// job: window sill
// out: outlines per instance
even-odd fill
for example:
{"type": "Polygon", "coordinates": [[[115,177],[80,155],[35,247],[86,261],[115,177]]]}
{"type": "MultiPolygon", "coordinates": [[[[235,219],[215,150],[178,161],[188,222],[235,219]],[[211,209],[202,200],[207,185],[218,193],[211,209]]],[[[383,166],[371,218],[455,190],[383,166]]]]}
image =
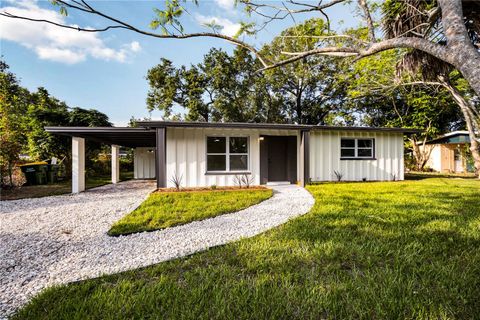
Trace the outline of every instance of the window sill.
{"type": "Polygon", "coordinates": [[[375,158],[340,158],[340,160],[378,160],[375,158]]]}
{"type": "Polygon", "coordinates": [[[205,175],[241,175],[245,174],[249,175],[252,173],[249,171],[209,171],[211,172],[206,172],[205,175]]]}

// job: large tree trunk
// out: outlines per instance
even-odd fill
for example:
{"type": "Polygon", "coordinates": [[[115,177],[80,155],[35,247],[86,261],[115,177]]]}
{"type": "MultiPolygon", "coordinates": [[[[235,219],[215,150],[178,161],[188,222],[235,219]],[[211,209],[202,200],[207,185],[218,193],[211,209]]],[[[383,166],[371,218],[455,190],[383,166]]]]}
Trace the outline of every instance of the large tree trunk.
{"type": "Polygon", "coordinates": [[[466,29],[464,19],[462,1],[460,0],[438,0],[438,2],[442,11],[442,24],[447,41],[448,52],[446,61],[452,64],[459,70],[475,92],[480,96],[480,74],[477,69],[480,65],[480,53],[473,45],[466,29]]]}
{"type": "Polygon", "coordinates": [[[475,109],[462,95],[448,80],[443,77],[439,77],[439,80],[442,84],[451,94],[454,99],[460,107],[465,120],[470,140],[470,149],[472,156],[474,160],[474,164],[477,174],[480,179],[480,132],[478,132],[479,128],[480,120],[478,113],[475,109]]]}

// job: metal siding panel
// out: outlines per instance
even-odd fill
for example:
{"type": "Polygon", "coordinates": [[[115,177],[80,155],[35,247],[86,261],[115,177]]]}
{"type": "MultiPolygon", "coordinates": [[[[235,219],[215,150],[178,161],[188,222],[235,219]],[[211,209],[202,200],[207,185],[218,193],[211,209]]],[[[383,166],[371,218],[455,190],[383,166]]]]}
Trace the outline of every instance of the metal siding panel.
{"type": "Polygon", "coordinates": [[[404,146],[403,135],[399,135],[399,139],[400,151],[399,156],[400,154],[399,161],[399,180],[404,180],[405,169],[404,166],[404,146]]]}

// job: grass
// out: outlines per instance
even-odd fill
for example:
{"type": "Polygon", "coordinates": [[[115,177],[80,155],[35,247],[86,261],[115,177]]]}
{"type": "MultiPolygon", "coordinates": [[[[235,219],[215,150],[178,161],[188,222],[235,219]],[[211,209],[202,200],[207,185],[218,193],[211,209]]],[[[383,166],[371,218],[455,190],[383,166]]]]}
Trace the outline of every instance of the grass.
{"type": "Polygon", "coordinates": [[[153,193],[135,210],[114,224],[108,232],[109,235],[116,236],[138,232],[158,230],[198,220],[201,220],[223,214],[237,211],[258,203],[272,196],[272,190],[268,189],[242,189],[244,190],[226,191],[170,192],[161,192],[153,193]]]}
{"type": "Polygon", "coordinates": [[[376,183],[335,183],[307,187],[317,201],[310,213],[258,236],[215,248],[187,257],[136,270],[48,289],[35,298],[15,315],[14,319],[295,319],[479,319],[480,310],[480,182],[472,179],[431,178],[413,181],[376,183]]]}
{"type": "MultiPolygon", "coordinates": [[[[27,198],[35,198],[49,196],[66,194],[71,193],[71,183],[70,179],[65,181],[43,185],[26,186],[5,190],[1,190],[0,200],[15,200],[27,198]]],[[[85,185],[87,189],[93,188],[111,183],[111,175],[106,176],[92,176],[86,177],[85,185]]],[[[121,172],[121,180],[128,180],[133,178],[133,172],[121,172]]]]}

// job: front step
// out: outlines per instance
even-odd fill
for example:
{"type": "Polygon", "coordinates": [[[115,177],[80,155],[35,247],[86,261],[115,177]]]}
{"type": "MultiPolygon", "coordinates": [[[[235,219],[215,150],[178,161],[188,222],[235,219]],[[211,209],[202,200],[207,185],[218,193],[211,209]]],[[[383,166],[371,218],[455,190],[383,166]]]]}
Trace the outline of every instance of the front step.
{"type": "Polygon", "coordinates": [[[288,185],[292,184],[288,181],[273,181],[271,182],[267,182],[266,185],[268,186],[283,185],[288,185]]]}

